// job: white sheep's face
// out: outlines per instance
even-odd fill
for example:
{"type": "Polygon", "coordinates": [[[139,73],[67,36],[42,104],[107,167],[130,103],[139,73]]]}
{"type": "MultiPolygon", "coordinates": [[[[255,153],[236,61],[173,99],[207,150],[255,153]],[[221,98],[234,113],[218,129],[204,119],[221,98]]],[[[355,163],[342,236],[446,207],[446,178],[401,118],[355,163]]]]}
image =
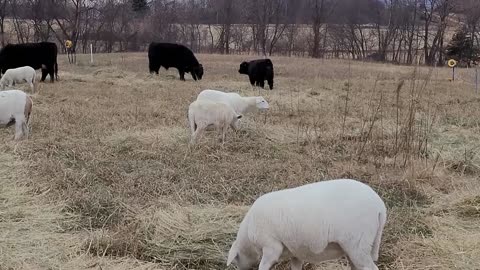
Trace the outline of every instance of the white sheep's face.
{"type": "Polygon", "coordinates": [[[256,107],[260,110],[265,110],[269,109],[269,105],[267,101],[262,97],[257,97],[256,102],[256,107]]]}
{"type": "Polygon", "coordinates": [[[235,240],[230,250],[227,262],[227,267],[231,264],[235,265],[239,270],[250,270],[255,266],[259,263],[257,256],[254,256],[254,254],[247,254],[239,250],[236,244],[235,240]]]}

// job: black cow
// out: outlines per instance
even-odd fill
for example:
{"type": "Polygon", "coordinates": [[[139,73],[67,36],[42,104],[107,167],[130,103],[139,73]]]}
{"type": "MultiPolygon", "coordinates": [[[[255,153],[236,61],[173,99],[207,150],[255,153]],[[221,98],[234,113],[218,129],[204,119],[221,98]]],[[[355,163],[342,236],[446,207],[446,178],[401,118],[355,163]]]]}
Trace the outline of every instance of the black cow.
{"type": "Polygon", "coordinates": [[[58,49],[56,44],[51,42],[41,42],[37,43],[7,44],[0,52],[0,72],[4,73],[7,69],[25,66],[30,66],[36,70],[41,68],[42,72],[41,82],[43,82],[48,74],[50,77],[51,82],[54,82],[54,74],[57,81],[58,81],[58,70],[57,57],[58,49]]]}
{"type": "Polygon", "coordinates": [[[271,91],[273,88],[274,70],[272,61],[269,59],[260,59],[247,62],[242,62],[240,65],[239,73],[248,75],[250,80],[251,85],[259,86],[264,89],[264,81],[267,80],[269,86],[271,91]]]}
{"type": "Polygon", "coordinates": [[[163,67],[168,70],[168,68],[173,67],[178,69],[181,80],[185,81],[184,77],[185,73],[190,73],[195,81],[202,79],[204,73],[203,66],[198,61],[191,50],[183,45],[170,43],[162,43],[152,42],[149,46],[148,53],[150,74],[151,73],[155,72],[158,76],[160,67],[163,67]]]}

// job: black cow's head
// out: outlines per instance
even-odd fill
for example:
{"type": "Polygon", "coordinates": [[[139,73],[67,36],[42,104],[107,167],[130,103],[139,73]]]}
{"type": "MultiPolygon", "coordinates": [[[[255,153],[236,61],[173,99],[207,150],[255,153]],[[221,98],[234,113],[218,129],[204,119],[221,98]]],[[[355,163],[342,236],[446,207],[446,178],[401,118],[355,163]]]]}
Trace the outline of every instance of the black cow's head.
{"type": "Polygon", "coordinates": [[[191,73],[194,80],[201,80],[203,76],[204,72],[203,65],[201,64],[197,65],[199,66],[195,66],[191,68],[191,73]]]}
{"type": "Polygon", "coordinates": [[[240,65],[239,71],[237,71],[241,74],[248,74],[248,70],[249,64],[248,62],[242,62],[240,65]]]}

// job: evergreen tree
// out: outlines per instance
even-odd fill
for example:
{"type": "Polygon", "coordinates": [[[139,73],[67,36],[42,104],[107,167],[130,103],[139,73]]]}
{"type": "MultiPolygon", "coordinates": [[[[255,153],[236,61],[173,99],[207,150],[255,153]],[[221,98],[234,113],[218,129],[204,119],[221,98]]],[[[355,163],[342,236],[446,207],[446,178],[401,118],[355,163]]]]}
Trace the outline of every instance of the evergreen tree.
{"type": "Polygon", "coordinates": [[[452,58],[456,60],[460,63],[466,63],[467,66],[470,66],[471,63],[478,60],[480,55],[480,48],[474,45],[474,41],[472,36],[470,35],[468,30],[464,27],[454,34],[452,39],[446,49],[446,54],[448,58],[452,58]]]}

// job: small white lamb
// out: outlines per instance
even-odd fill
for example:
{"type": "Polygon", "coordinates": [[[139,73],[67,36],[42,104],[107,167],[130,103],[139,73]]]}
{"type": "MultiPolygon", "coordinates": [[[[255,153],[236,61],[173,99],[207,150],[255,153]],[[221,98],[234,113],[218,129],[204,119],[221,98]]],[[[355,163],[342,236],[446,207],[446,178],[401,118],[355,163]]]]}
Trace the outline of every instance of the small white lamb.
{"type": "Polygon", "coordinates": [[[15,123],[15,135],[14,139],[17,140],[21,139],[24,135],[28,137],[28,126],[27,126],[32,109],[32,101],[30,97],[24,92],[20,90],[7,90],[5,91],[0,91],[0,126],[4,126],[9,127],[15,123]]]}
{"type": "Polygon", "coordinates": [[[359,270],[378,270],[374,262],[378,260],[380,244],[383,230],[387,217],[385,204],[375,191],[367,185],[353,179],[339,179],[319,182],[289,189],[282,190],[265,194],[257,199],[247,213],[240,225],[236,239],[233,243],[228,255],[227,266],[233,263],[241,270],[249,269],[260,262],[259,270],[268,270],[281,260],[291,258],[291,270],[301,270],[304,262],[315,263],[339,258],[346,254],[352,269],[359,270]]]}
{"type": "Polygon", "coordinates": [[[228,105],[223,103],[208,101],[210,100],[196,100],[190,104],[188,112],[188,117],[192,134],[191,142],[189,143],[194,144],[198,136],[199,136],[204,132],[207,127],[212,125],[220,131],[222,135],[222,143],[224,143],[226,131],[230,125],[235,130],[237,127],[235,122],[243,116],[237,113],[228,105]]]}
{"type": "Polygon", "coordinates": [[[3,75],[0,80],[0,88],[1,90],[5,89],[6,86],[11,87],[15,84],[25,82],[29,83],[30,86],[32,90],[32,94],[34,91],[34,86],[36,74],[35,70],[32,67],[28,66],[22,66],[24,67],[15,68],[6,70],[6,71],[3,75]]]}
{"type": "Polygon", "coordinates": [[[218,102],[222,102],[230,105],[239,114],[243,115],[249,112],[253,111],[257,109],[261,110],[265,110],[269,109],[269,105],[267,101],[261,96],[243,97],[236,93],[228,93],[216,90],[206,89],[199,93],[196,100],[208,100],[218,102]]]}

